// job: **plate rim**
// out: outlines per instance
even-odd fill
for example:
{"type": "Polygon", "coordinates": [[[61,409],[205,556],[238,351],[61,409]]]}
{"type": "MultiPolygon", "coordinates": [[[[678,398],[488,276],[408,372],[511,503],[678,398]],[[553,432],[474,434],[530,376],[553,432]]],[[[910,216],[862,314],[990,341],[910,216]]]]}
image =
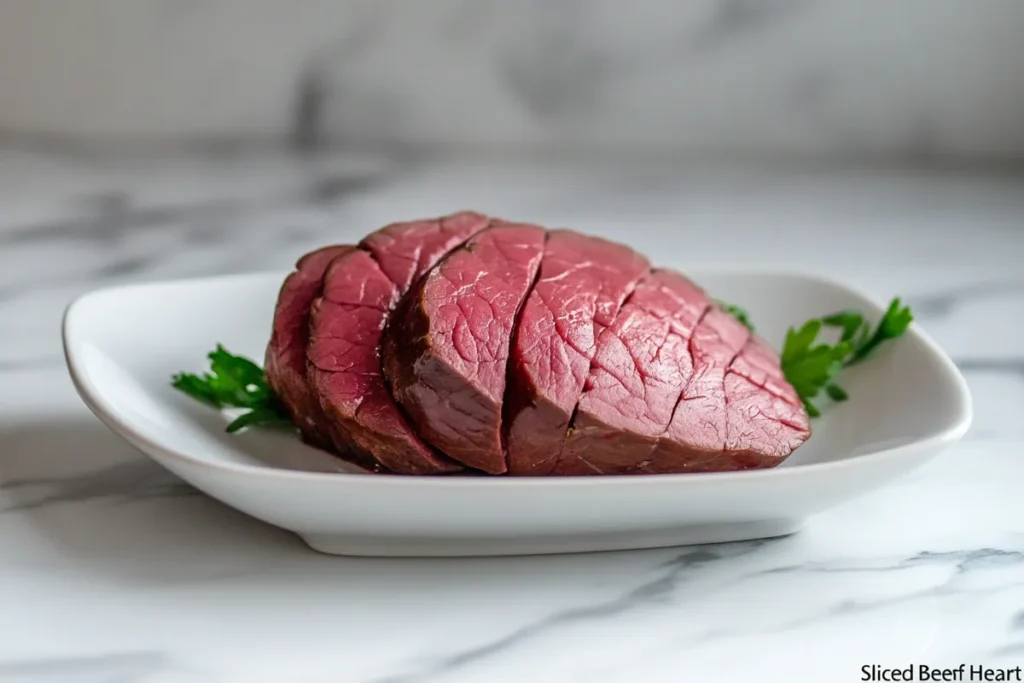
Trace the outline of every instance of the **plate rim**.
{"type": "MultiPolygon", "coordinates": [[[[324,483],[332,481],[341,484],[357,481],[370,486],[404,487],[408,486],[526,488],[609,486],[697,485],[711,483],[771,481],[778,478],[810,477],[864,466],[868,463],[900,459],[922,449],[936,452],[961,440],[973,422],[973,398],[965,378],[947,353],[914,321],[908,330],[937,358],[946,376],[953,380],[958,400],[958,418],[938,433],[920,440],[842,460],[801,465],[796,467],[707,473],[674,473],[670,474],[537,477],[475,477],[369,476],[365,474],[292,470],[253,464],[211,461],[151,439],[119,414],[89,380],[81,359],[74,351],[77,319],[90,301],[124,291],[173,285],[197,285],[236,280],[252,280],[287,275],[287,270],[264,270],[180,278],[156,279],[100,287],[79,295],[66,306],[62,319],[61,332],[65,361],[76,391],[93,414],[110,429],[152,457],[154,451],[171,460],[182,461],[184,465],[210,470],[223,474],[296,482],[324,483]]],[[[817,271],[785,267],[752,267],[739,264],[705,264],[686,270],[690,275],[733,274],[775,277],[795,277],[842,289],[872,304],[878,314],[886,309],[874,296],[859,286],[817,271]]]]}

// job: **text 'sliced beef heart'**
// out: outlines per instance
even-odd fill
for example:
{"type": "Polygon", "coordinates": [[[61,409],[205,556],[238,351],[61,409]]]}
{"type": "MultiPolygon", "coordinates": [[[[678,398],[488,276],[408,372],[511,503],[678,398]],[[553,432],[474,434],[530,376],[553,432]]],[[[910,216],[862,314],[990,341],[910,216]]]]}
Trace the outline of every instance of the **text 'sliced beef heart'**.
{"type": "Polygon", "coordinates": [[[396,475],[590,476],[717,472],[776,467],[810,438],[810,418],[800,396],[786,379],[776,350],[713,300],[711,294],[679,272],[658,267],[625,245],[565,229],[553,230],[465,211],[443,217],[390,224],[364,237],[358,244],[323,247],[302,257],[279,291],[264,367],[270,388],[306,442],[378,473],[396,475]]]}
{"type": "Polygon", "coordinates": [[[505,398],[505,424],[509,473],[515,475],[547,475],[558,459],[574,409],[579,400],[589,373],[599,334],[613,322],[621,307],[650,267],[648,260],[626,246],[567,230],[554,230],[549,235],[539,278],[523,307],[510,358],[509,386],[505,398]]]}
{"type": "Polygon", "coordinates": [[[437,474],[461,470],[462,466],[423,443],[391,397],[381,372],[381,339],[392,310],[411,285],[446,254],[489,225],[487,217],[470,211],[438,219],[390,225],[362,240],[360,248],[334,258],[324,277],[323,296],[312,303],[310,319],[309,378],[326,416],[335,448],[371,455],[385,468],[395,474],[437,474]]]}
{"type": "Polygon", "coordinates": [[[532,225],[498,222],[443,259],[415,286],[391,327],[385,347],[385,369],[395,397],[411,417],[421,437],[452,458],[468,466],[494,475],[507,472],[501,429],[508,356],[517,315],[534,282],[544,253],[545,229],[532,225]]]}

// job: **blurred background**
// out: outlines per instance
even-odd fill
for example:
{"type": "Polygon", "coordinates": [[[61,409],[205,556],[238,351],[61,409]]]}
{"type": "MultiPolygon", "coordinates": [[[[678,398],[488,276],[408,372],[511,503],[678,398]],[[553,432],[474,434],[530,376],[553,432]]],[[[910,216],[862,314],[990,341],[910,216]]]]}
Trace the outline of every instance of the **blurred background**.
{"type": "Polygon", "coordinates": [[[443,151],[594,155],[599,152],[726,157],[760,155],[910,162],[1014,162],[1024,156],[1024,3],[1014,0],[694,0],[292,0],[6,0],[0,4],[0,133],[7,142],[88,147],[107,145],[287,145],[397,152],[443,151]]]}
{"type": "Polygon", "coordinates": [[[1018,0],[631,0],[18,0],[0,1],[0,332],[0,357],[35,357],[44,334],[47,359],[60,356],[54,329],[67,302],[86,290],[118,282],[290,267],[303,252],[329,242],[352,241],[389,222],[469,208],[520,220],[572,227],[629,243],[664,264],[683,268],[710,260],[813,268],[855,279],[881,294],[929,287],[927,279],[898,269],[913,263],[951,278],[954,268],[1017,267],[1024,248],[1024,191],[1024,4],[1018,0]],[[43,262],[55,275],[34,277],[43,262]]]}
{"type": "MultiPolygon", "coordinates": [[[[288,267],[305,251],[330,241],[353,241],[387,222],[469,208],[517,219],[568,226],[621,240],[681,268],[706,259],[823,269],[875,283],[878,263],[941,268],[981,263],[1015,268],[1024,250],[1022,168],[1024,157],[1024,4],[1018,0],[692,0],[202,0],[5,0],[0,3],[0,253],[0,287],[21,295],[0,300],[0,316],[19,321],[11,334],[23,337],[26,321],[51,330],[60,307],[76,294],[111,282],[288,267]],[[62,277],[34,283],[40,260],[52,262],[62,277]]],[[[881,282],[884,297],[897,285],[881,282]]]]}

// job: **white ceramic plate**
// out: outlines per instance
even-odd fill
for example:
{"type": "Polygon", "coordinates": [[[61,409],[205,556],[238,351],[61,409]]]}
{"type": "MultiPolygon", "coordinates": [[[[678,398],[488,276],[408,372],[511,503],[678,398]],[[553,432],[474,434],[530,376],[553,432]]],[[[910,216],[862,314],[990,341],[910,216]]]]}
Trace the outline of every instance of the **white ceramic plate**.
{"type": "MultiPolygon", "coordinates": [[[[314,549],[333,554],[411,556],[524,554],[642,548],[778,536],[796,532],[810,515],[881,485],[930,459],[965,434],[973,415],[966,382],[946,355],[917,326],[870,362],[849,371],[842,381],[852,399],[832,406],[813,424],[813,438],[777,469],[733,473],[557,478],[455,477],[431,478],[376,475],[362,472],[283,433],[251,431],[229,436],[223,429],[230,418],[197,403],[168,386],[172,372],[205,370],[205,355],[218,341],[234,352],[262,360],[275,301],[284,272],[120,286],[87,294],[70,305],[64,320],[65,354],[75,386],[92,411],[117,433],[198,489],[258,519],[297,533],[314,549]]],[[[747,307],[766,340],[781,342],[789,325],[844,308],[857,308],[878,316],[882,307],[857,290],[819,277],[801,274],[720,270],[688,273],[715,296],[747,307]]]]}

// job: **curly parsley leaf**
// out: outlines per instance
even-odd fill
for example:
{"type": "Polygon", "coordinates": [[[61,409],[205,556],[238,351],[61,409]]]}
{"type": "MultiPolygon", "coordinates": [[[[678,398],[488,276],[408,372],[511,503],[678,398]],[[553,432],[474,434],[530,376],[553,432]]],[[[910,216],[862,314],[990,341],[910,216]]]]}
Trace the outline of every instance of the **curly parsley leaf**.
{"type": "Polygon", "coordinates": [[[821,321],[824,326],[842,328],[842,335],[839,341],[846,342],[853,341],[864,324],[864,319],[863,314],[857,311],[849,310],[845,310],[822,318],[821,321]]]}
{"type": "Polygon", "coordinates": [[[790,328],[781,356],[782,369],[788,381],[794,386],[812,417],[819,416],[820,412],[811,400],[823,392],[836,403],[849,399],[847,392],[835,382],[836,376],[843,370],[869,358],[882,343],[903,336],[913,320],[913,315],[908,307],[903,306],[899,298],[894,298],[874,329],[861,312],[850,310],[842,311],[808,322],[798,331],[790,328]],[[840,330],[839,340],[834,344],[823,343],[815,344],[818,334],[824,326],[840,330]]]}
{"type": "Polygon", "coordinates": [[[842,389],[839,385],[834,384],[826,385],[826,392],[831,399],[836,402],[842,402],[848,400],[849,397],[846,391],[842,389]]]}
{"type": "Polygon", "coordinates": [[[201,374],[181,373],[172,376],[171,385],[194,399],[217,409],[232,408],[248,409],[227,426],[227,432],[235,432],[247,427],[291,427],[291,422],[281,410],[270,389],[262,368],[251,360],[228,352],[223,346],[217,345],[216,349],[208,354],[209,371],[201,374]]]}
{"type": "Polygon", "coordinates": [[[874,332],[871,332],[870,326],[865,322],[859,334],[863,340],[857,347],[847,366],[861,362],[869,358],[874,352],[876,348],[886,341],[897,338],[903,335],[913,321],[913,315],[909,308],[903,306],[899,298],[893,299],[874,332]]]}
{"type": "Polygon", "coordinates": [[[247,427],[263,427],[289,429],[294,426],[287,416],[282,414],[274,407],[259,407],[244,413],[227,425],[226,432],[233,433],[247,427]]]}
{"type": "MultiPolygon", "coordinates": [[[[849,397],[846,391],[834,381],[844,369],[869,359],[880,345],[903,335],[913,321],[913,315],[908,307],[903,306],[899,298],[894,298],[875,328],[870,324],[863,313],[855,310],[844,310],[819,318],[809,320],[798,328],[792,327],[787,331],[780,357],[781,367],[786,378],[796,391],[811,417],[818,417],[821,413],[813,400],[823,392],[834,402],[846,401],[849,397]],[[818,342],[818,337],[825,328],[838,330],[839,338],[834,343],[818,342]]],[[[744,310],[742,318],[733,311],[738,307],[719,304],[752,330],[744,310]]]]}

